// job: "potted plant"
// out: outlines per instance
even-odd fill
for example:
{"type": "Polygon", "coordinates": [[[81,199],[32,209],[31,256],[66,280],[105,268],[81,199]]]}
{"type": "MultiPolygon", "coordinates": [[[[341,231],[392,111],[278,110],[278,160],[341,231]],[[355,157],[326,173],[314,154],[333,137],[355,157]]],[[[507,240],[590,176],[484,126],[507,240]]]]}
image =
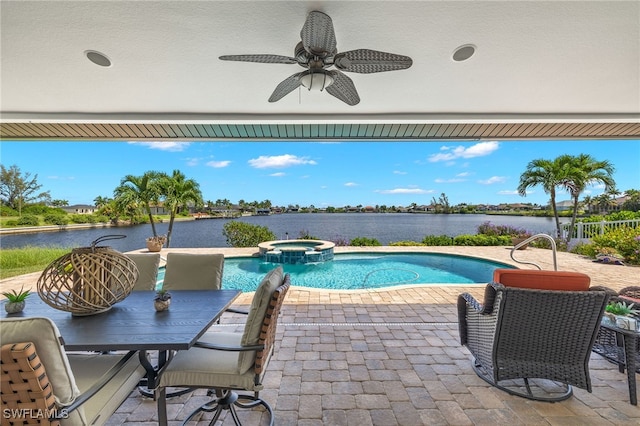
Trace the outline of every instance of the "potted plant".
{"type": "Polygon", "coordinates": [[[166,236],[162,235],[158,235],[150,237],[146,238],[146,243],[147,247],[150,252],[157,252],[161,251],[162,248],[166,241],[166,236]]]}
{"type": "Polygon", "coordinates": [[[20,291],[13,290],[9,292],[3,292],[2,294],[6,297],[8,301],[5,305],[6,312],[10,314],[15,313],[21,312],[24,308],[26,303],[26,298],[30,295],[30,290],[24,290],[23,286],[20,291]]]}
{"type": "MultiPolygon", "coordinates": [[[[512,244],[515,246],[521,243],[527,239],[528,238],[532,236],[531,232],[524,230],[517,229],[511,236],[512,244]]],[[[526,244],[518,248],[518,250],[523,250],[527,248],[528,244],[526,244]]]]}
{"type": "Polygon", "coordinates": [[[633,330],[637,330],[637,320],[632,316],[639,315],[640,310],[634,308],[634,303],[627,304],[623,301],[616,302],[610,302],[605,308],[605,316],[610,321],[620,328],[633,330]]]}
{"type": "Polygon", "coordinates": [[[167,310],[169,308],[171,301],[171,295],[166,289],[162,289],[157,291],[154,299],[154,306],[155,310],[159,312],[167,310]]]}

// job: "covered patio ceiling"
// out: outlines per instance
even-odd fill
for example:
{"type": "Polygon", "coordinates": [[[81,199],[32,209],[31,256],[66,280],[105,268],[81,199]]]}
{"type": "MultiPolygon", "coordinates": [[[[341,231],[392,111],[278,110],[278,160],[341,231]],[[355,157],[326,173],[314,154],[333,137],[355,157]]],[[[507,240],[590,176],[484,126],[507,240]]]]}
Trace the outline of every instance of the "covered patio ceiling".
{"type": "Polygon", "coordinates": [[[595,139],[640,137],[640,2],[636,1],[240,1],[0,1],[1,27],[0,138],[14,140],[344,140],[543,139],[562,138],[595,139]],[[267,102],[278,83],[303,70],[299,65],[221,61],[218,56],[240,54],[272,54],[292,57],[308,12],[319,10],[332,17],[339,52],[365,48],[409,56],[414,62],[409,69],[371,74],[349,73],[361,100],[352,107],[327,93],[296,89],[277,102],[267,102]],[[87,58],[87,51],[98,51],[110,60],[110,66],[98,66],[87,58]],[[453,60],[454,51],[463,46],[472,46],[476,52],[465,61],[453,60]]]}

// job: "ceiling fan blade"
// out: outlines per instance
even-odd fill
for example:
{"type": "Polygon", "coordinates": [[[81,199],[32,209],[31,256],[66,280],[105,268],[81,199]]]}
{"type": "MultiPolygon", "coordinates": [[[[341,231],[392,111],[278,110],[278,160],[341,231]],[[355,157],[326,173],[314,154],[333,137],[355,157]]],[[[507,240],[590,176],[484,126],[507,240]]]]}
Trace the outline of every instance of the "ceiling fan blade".
{"type": "Polygon", "coordinates": [[[335,70],[333,71],[329,71],[334,80],[333,84],[332,84],[325,89],[328,93],[349,105],[353,106],[359,103],[360,99],[354,84],[352,80],[340,71],[335,70]]]}
{"type": "Polygon", "coordinates": [[[346,72],[367,73],[373,73],[400,70],[409,68],[412,64],[412,59],[407,56],[366,49],[358,49],[337,54],[334,59],[334,65],[341,70],[346,72]]]}
{"type": "Polygon", "coordinates": [[[226,55],[218,57],[220,60],[233,61],[255,62],[260,63],[274,63],[289,64],[293,64],[297,63],[295,58],[285,56],[268,54],[249,54],[245,55],[226,55]]]}
{"type": "Polygon", "coordinates": [[[336,39],[332,21],[330,17],[324,13],[317,11],[313,11],[309,13],[301,31],[301,35],[302,43],[306,51],[312,54],[320,57],[324,57],[335,54],[336,50],[336,39]]]}
{"type": "Polygon", "coordinates": [[[278,101],[301,85],[300,76],[303,73],[297,73],[292,75],[280,83],[276,88],[268,100],[270,102],[274,102],[278,101]]]}

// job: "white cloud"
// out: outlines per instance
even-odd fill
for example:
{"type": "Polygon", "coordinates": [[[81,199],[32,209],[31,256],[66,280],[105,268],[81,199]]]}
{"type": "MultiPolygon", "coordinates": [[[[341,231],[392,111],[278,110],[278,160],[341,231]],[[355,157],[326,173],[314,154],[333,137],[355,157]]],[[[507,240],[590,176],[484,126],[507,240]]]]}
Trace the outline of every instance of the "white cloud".
{"type": "Polygon", "coordinates": [[[224,168],[230,165],[232,161],[228,160],[216,161],[211,160],[213,161],[208,161],[206,164],[206,166],[214,168],[224,168]]]}
{"type": "Polygon", "coordinates": [[[478,183],[486,185],[489,185],[498,183],[502,183],[506,181],[506,177],[496,176],[492,176],[491,178],[484,180],[478,180],[478,183]]]}
{"type": "Polygon", "coordinates": [[[516,190],[502,190],[497,192],[499,193],[497,194],[502,195],[518,195],[518,191],[516,190]]]}
{"type": "Polygon", "coordinates": [[[418,188],[393,188],[395,189],[378,190],[374,191],[381,194],[426,194],[436,192],[433,190],[426,190],[418,188]]]}
{"type": "Polygon", "coordinates": [[[275,177],[281,177],[287,175],[283,172],[275,172],[277,173],[273,173],[268,176],[275,177]]]}
{"type": "Polygon", "coordinates": [[[431,162],[450,161],[460,158],[472,158],[486,156],[498,149],[499,143],[495,141],[491,141],[487,142],[480,142],[468,148],[462,146],[452,147],[444,146],[440,148],[441,152],[430,156],[428,160],[431,162]]]}
{"type": "Polygon", "coordinates": [[[405,175],[408,173],[406,172],[395,170],[394,172],[393,170],[393,174],[404,175],[405,175]]]}
{"type": "Polygon", "coordinates": [[[471,173],[469,172],[463,172],[458,174],[457,173],[456,177],[466,177],[471,175],[471,173]]]}
{"type": "Polygon", "coordinates": [[[249,165],[255,168],[284,168],[299,165],[316,165],[317,163],[313,160],[311,160],[307,157],[300,157],[288,154],[276,156],[262,156],[248,161],[249,165]]]}
{"type": "Polygon", "coordinates": [[[155,149],[164,151],[175,152],[180,152],[185,150],[190,144],[190,142],[163,141],[148,141],[142,142],[130,141],[129,144],[135,144],[147,147],[151,149],[155,149]]]}
{"type": "Polygon", "coordinates": [[[348,182],[344,184],[344,186],[351,187],[359,186],[358,185],[358,184],[354,182],[348,182]]]}

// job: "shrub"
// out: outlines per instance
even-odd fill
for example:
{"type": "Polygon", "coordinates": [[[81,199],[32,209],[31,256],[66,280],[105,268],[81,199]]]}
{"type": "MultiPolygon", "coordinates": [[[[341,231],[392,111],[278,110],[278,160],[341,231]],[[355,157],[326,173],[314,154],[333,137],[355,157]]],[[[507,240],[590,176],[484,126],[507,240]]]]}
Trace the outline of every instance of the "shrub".
{"type": "Polygon", "coordinates": [[[608,230],[604,235],[598,236],[594,236],[591,240],[598,252],[600,252],[605,249],[615,249],[621,255],[622,255],[627,263],[636,265],[640,265],[640,229],[628,227],[621,227],[616,229],[608,230]]]}
{"type": "Polygon", "coordinates": [[[340,236],[335,236],[331,241],[337,246],[349,246],[350,244],[349,240],[344,237],[340,236]]]}
{"type": "Polygon", "coordinates": [[[70,216],[70,219],[72,223],[81,224],[88,223],[89,221],[89,215],[88,215],[75,214],[70,216]]]}
{"type": "Polygon", "coordinates": [[[572,253],[589,257],[594,259],[598,252],[597,247],[592,243],[584,243],[580,242],[573,247],[570,251],[572,253]]]}
{"type": "Polygon", "coordinates": [[[17,225],[22,226],[38,226],[39,224],[39,219],[37,216],[31,215],[24,215],[17,220],[17,225]]]}
{"type": "Polygon", "coordinates": [[[506,235],[492,235],[479,234],[475,235],[461,235],[454,237],[454,245],[459,246],[495,246],[512,245],[511,237],[506,235]]]}
{"type": "Polygon", "coordinates": [[[92,223],[108,223],[110,220],[108,216],[104,215],[94,215],[94,222],[92,223]]]}
{"type": "Polygon", "coordinates": [[[7,220],[4,224],[5,227],[14,227],[18,226],[18,220],[13,220],[7,220]]]}
{"type": "Polygon", "coordinates": [[[277,239],[274,233],[266,227],[250,224],[245,222],[233,221],[229,221],[223,227],[223,234],[226,238],[229,244],[234,247],[254,247],[262,242],[277,239]]]}
{"type": "Polygon", "coordinates": [[[413,241],[398,241],[396,242],[392,242],[388,245],[393,246],[422,246],[426,244],[422,243],[413,241]]]}
{"type": "Polygon", "coordinates": [[[352,238],[350,245],[353,246],[381,246],[381,244],[378,240],[374,238],[362,237],[357,237],[353,239],[352,238]]]}
{"type": "Polygon", "coordinates": [[[524,238],[529,237],[533,234],[532,233],[523,228],[514,227],[509,225],[494,225],[489,222],[485,222],[477,227],[477,232],[478,234],[490,236],[499,236],[522,237],[524,238]]]}
{"type": "Polygon", "coordinates": [[[310,234],[308,230],[301,230],[299,233],[298,239],[317,240],[320,238],[310,235],[310,234]]]}
{"type": "Polygon", "coordinates": [[[422,241],[422,245],[431,246],[450,246],[454,244],[453,238],[446,235],[434,236],[436,235],[429,235],[424,237],[422,241]]]}
{"type": "Polygon", "coordinates": [[[57,225],[66,225],[69,223],[69,219],[66,215],[54,214],[46,214],[43,219],[46,224],[57,225]]]}
{"type": "Polygon", "coordinates": [[[18,211],[13,209],[8,206],[0,206],[0,216],[6,217],[19,216],[19,215],[18,211]]]}

